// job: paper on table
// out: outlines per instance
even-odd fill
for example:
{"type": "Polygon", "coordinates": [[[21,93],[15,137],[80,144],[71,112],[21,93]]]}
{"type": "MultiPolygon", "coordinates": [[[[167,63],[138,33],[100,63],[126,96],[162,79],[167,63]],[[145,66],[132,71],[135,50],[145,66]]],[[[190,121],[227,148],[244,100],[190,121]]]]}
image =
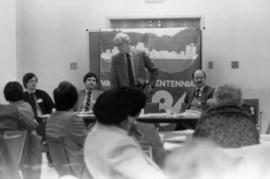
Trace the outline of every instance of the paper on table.
{"type": "Polygon", "coordinates": [[[164,138],[164,142],[169,142],[178,143],[182,143],[186,141],[187,137],[184,135],[180,135],[182,136],[177,136],[168,138],[164,138]]]}
{"type": "Polygon", "coordinates": [[[179,114],[175,114],[161,113],[149,113],[147,114],[140,114],[140,116],[138,117],[142,118],[155,117],[156,118],[160,117],[161,118],[166,117],[170,118],[175,117],[179,117],[180,115],[179,114]]]}
{"type": "Polygon", "coordinates": [[[186,110],[185,112],[181,113],[180,112],[180,116],[187,117],[200,117],[201,116],[201,112],[194,110],[186,110]]]}
{"type": "Polygon", "coordinates": [[[163,144],[165,150],[168,151],[172,151],[177,148],[182,146],[184,144],[180,143],[175,143],[165,142],[164,145],[163,144]]]}

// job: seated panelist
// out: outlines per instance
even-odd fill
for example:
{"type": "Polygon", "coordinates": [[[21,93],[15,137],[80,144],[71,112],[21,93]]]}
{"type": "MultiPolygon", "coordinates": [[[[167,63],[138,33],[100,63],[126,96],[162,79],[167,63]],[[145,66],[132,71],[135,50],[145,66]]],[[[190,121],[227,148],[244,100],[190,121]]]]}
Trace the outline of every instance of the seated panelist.
{"type": "Polygon", "coordinates": [[[205,83],[206,80],[206,74],[203,70],[199,69],[197,69],[192,73],[192,77],[194,82],[196,86],[195,87],[191,92],[192,93],[187,93],[186,97],[184,101],[182,109],[184,110],[188,109],[193,110],[203,111],[210,107],[208,105],[208,100],[212,99],[214,94],[215,89],[209,86],[205,83]]]}
{"type": "MultiPolygon", "coordinates": [[[[51,114],[55,106],[53,101],[48,93],[43,90],[39,89],[37,89],[38,78],[37,77],[34,73],[26,73],[23,77],[23,84],[26,90],[24,93],[23,98],[24,101],[28,102],[31,106],[34,113],[34,117],[35,119],[38,123],[39,124],[36,129],[37,133],[43,138],[41,139],[43,144],[46,144],[45,127],[46,120],[43,116],[47,114],[51,114]]],[[[49,152],[46,152],[49,164],[50,165],[52,164],[52,160],[51,160],[49,152]]]]}
{"type": "Polygon", "coordinates": [[[86,88],[80,91],[79,92],[79,98],[77,104],[75,108],[76,111],[91,112],[94,104],[97,98],[102,92],[103,91],[97,90],[98,79],[96,74],[91,72],[89,72],[84,76],[83,80],[85,87],[86,88]]]}
{"type": "Polygon", "coordinates": [[[48,93],[43,90],[37,89],[38,78],[37,77],[34,73],[26,73],[23,77],[23,84],[26,90],[24,93],[23,99],[30,104],[32,108],[34,113],[34,117],[40,122],[39,119],[42,115],[49,114],[51,114],[54,107],[54,103],[48,93]]]}

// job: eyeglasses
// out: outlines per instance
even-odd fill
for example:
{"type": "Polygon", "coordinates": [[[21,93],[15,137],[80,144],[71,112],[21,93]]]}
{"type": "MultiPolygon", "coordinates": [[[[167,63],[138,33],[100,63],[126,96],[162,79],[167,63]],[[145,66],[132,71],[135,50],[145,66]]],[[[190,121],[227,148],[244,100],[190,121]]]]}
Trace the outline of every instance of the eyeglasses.
{"type": "Polygon", "coordinates": [[[124,42],[116,44],[114,45],[117,46],[123,46],[125,43],[129,45],[130,43],[130,41],[124,41],[124,42]]]}
{"type": "Polygon", "coordinates": [[[38,82],[38,80],[36,79],[32,79],[27,82],[30,83],[38,82]]]}

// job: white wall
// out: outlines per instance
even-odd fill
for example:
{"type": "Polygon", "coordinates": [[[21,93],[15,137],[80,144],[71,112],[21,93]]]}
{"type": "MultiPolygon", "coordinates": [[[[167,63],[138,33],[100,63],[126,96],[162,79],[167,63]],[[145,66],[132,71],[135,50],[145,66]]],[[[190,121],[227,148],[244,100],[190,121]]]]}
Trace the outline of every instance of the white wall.
{"type": "Polygon", "coordinates": [[[16,15],[15,0],[1,0],[0,3],[0,48],[0,82],[0,103],[6,103],[6,102],[3,95],[3,89],[6,83],[11,80],[16,80],[16,72],[17,68],[16,57],[16,15]]]}
{"type": "Polygon", "coordinates": [[[20,76],[24,73],[30,71],[37,73],[40,80],[39,86],[49,92],[62,80],[69,80],[79,87],[82,87],[81,78],[89,70],[88,37],[85,29],[95,30],[101,28],[106,28],[106,18],[112,16],[137,16],[141,17],[170,16],[203,16],[206,28],[203,32],[203,62],[205,68],[208,61],[214,61],[214,70],[205,69],[208,77],[208,83],[213,86],[225,83],[234,83],[238,84],[242,87],[245,98],[259,98],[262,113],[264,132],[270,117],[270,83],[266,80],[270,74],[269,70],[270,64],[270,38],[269,34],[270,28],[270,0],[247,1],[243,0],[191,0],[187,1],[175,0],[164,0],[164,3],[152,4],[145,4],[145,0],[64,0],[20,0],[22,5],[19,12],[20,16],[19,23],[21,28],[20,35],[20,56],[23,63],[20,70],[20,76]],[[240,62],[240,69],[232,70],[230,64],[231,60],[240,62]],[[69,62],[78,62],[78,71],[73,71],[69,70],[69,62]]]}

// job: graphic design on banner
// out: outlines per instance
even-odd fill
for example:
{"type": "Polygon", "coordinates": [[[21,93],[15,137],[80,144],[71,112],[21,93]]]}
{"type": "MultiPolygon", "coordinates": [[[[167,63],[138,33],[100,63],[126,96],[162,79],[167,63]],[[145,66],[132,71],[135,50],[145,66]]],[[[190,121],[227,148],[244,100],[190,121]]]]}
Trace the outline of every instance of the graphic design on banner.
{"type": "Polygon", "coordinates": [[[134,48],[146,51],[146,52],[158,67],[161,70],[156,84],[155,90],[150,99],[151,102],[159,102],[159,110],[171,109],[175,112],[179,112],[181,108],[181,105],[186,95],[194,85],[192,78],[192,73],[195,69],[200,68],[201,60],[201,33],[200,29],[194,28],[148,28],[146,29],[105,29],[101,30],[100,35],[100,74],[101,84],[104,89],[110,88],[110,79],[111,57],[119,52],[117,48],[113,44],[113,37],[119,32],[127,33],[131,39],[131,46],[134,48]]]}

